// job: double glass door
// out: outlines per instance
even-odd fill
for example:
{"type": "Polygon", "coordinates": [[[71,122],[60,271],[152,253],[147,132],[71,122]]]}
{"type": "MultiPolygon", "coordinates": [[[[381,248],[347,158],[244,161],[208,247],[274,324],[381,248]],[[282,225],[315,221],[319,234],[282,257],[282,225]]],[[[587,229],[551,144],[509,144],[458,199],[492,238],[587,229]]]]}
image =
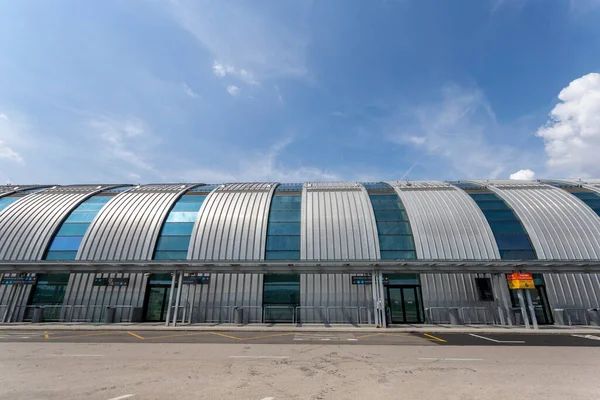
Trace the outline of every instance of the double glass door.
{"type": "MultiPolygon", "coordinates": [[[[532,298],[532,303],[534,307],[534,311],[538,324],[553,324],[553,321],[547,296],[545,286],[536,284],[535,289],[528,289],[532,298]]],[[[520,310],[520,305],[517,294],[514,290],[510,290],[513,309],[520,310]]],[[[527,308],[527,301],[525,297],[525,304],[527,308]]],[[[528,317],[530,323],[532,322],[530,317],[528,317]]]]}
{"type": "Polygon", "coordinates": [[[170,291],[170,287],[160,286],[149,287],[149,293],[147,306],[146,311],[145,320],[151,322],[156,322],[165,321],[166,317],[168,304],[170,291]]]}
{"type": "Polygon", "coordinates": [[[423,315],[421,305],[421,295],[420,286],[387,286],[387,305],[389,309],[391,324],[413,323],[423,323],[423,315]]]}

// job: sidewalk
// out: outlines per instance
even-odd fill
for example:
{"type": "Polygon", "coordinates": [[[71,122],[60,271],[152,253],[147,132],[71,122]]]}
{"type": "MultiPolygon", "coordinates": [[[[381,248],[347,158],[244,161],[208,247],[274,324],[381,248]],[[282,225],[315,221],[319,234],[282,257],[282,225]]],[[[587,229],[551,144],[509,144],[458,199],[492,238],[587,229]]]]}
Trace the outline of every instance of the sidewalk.
{"type": "Polygon", "coordinates": [[[560,326],[556,325],[542,326],[537,330],[511,326],[475,325],[445,325],[431,324],[409,325],[399,325],[388,328],[377,328],[372,325],[358,325],[336,324],[332,325],[314,324],[293,325],[289,324],[249,324],[245,325],[225,324],[179,324],[175,327],[167,327],[162,323],[116,323],[112,324],[90,323],[44,323],[40,324],[22,323],[12,323],[8,324],[0,324],[0,331],[23,330],[40,330],[44,331],[59,330],[86,331],[105,331],[109,330],[122,331],[171,331],[175,330],[188,331],[236,331],[259,332],[288,332],[292,331],[307,332],[324,332],[333,333],[338,332],[387,333],[418,333],[422,332],[435,333],[523,333],[534,334],[538,333],[549,334],[600,334],[600,327],[594,326],[560,326]]]}

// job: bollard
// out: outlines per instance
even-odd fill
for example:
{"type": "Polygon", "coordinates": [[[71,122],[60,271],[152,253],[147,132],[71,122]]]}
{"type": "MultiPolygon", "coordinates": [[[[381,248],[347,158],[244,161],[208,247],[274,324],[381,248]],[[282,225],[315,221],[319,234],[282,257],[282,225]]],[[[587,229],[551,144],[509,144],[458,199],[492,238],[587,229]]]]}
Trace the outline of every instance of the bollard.
{"type": "Polygon", "coordinates": [[[106,310],[106,312],[104,316],[104,322],[108,324],[111,323],[113,323],[115,318],[116,308],[111,307],[107,307],[106,310]]]}
{"type": "Polygon", "coordinates": [[[41,307],[36,307],[33,309],[33,313],[31,323],[39,323],[43,322],[43,315],[44,309],[41,307]]]}

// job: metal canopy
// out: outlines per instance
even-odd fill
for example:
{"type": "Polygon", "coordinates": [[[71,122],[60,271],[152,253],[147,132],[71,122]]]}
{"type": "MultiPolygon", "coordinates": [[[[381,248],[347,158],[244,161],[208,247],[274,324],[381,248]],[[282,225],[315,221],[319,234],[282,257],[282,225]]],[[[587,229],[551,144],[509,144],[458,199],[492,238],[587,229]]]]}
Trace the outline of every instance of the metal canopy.
{"type": "Polygon", "coordinates": [[[268,261],[233,262],[229,261],[155,261],[125,262],[45,261],[0,262],[0,273],[43,273],[60,272],[83,273],[107,273],[111,272],[130,273],[155,273],[179,270],[187,272],[210,273],[309,273],[321,274],[342,273],[371,273],[375,271],[386,273],[506,273],[520,271],[535,273],[600,273],[600,260],[561,261],[557,260],[531,260],[525,261],[503,260],[476,261],[472,260],[433,261],[423,260],[397,261],[392,260],[380,261],[313,261],[297,260],[292,262],[268,261]]]}

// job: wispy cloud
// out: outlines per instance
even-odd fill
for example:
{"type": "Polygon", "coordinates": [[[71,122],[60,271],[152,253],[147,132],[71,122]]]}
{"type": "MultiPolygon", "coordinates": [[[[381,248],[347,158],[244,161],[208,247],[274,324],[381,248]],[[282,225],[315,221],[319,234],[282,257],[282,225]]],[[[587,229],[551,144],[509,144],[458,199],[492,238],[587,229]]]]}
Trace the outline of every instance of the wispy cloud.
{"type": "Polygon", "coordinates": [[[239,94],[240,90],[240,88],[234,85],[228,85],[226,91],[232,96],[236,96],[239,94]]]}
{"type": "Polygon", "coordinates": [[[183,89],[185,93],[189,96],[193,98],[195,98],[199,95],[186,83],[183,84],[183,89]]]}
{"type": "Polygon", "coordinates": [[[252,3],[240,1],[178,0],[169,3],[172,14],[182,27],[193,35],[203,47],[209,51],[217,62],[212,71],[221,76],[232,74],[245,81],[260,80],[264,77],[277,76],[305,76],[307,72],[306,55],[309,42],[308,23],[312,2],[286,3],[286,7],[277,7],[279,13],[283,13],[291,18],[281,18],[283,14],[274,14],[268,8],[252,7],[252,3]]]}
{"type": "Polygon", "coordinates": [[[229,75],[230,76],[237,78],[249,85],[257,85],[260,83],[255,79],[253,74],[245,69],[241,68],[239,69],[231,65],[226,65],[221,63],[217,61],[214,61],[212,69],[214,74],[218,77],[223,78],[229,75]]]}
{"type": "Polygon", "coordinates": [[[14,163],[21,164],[25,164],[25,159],[15,148],[26,140],[23,136],[23,133],[18,123],[14,122],[4,113],[0,113],[0,161],[5,160],[14,163]]]}
{"type": "Polygon", "coordinates": [[[490,106],[481,90],[474,88],[465,88],[455,85],[448,85],[443,91],[443,96],[440,101],[409,107],[402,107],[403,111],[397,112],[387,123],[388,139],[402,146],[410,146],[421,151],[426,155],[446,165],[454,175],[469,178],[491,178],[506,177],[508,173],[530,156],[508,145],[492,145],[486,138],[501,129],[490,106]]]}
{"type": "Polygon", "coordinates": [[[285,102],[278,86],[274,86],[274,87],[278,100],[281,105],[285,105],[285,102]]]}

